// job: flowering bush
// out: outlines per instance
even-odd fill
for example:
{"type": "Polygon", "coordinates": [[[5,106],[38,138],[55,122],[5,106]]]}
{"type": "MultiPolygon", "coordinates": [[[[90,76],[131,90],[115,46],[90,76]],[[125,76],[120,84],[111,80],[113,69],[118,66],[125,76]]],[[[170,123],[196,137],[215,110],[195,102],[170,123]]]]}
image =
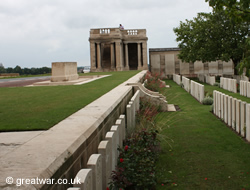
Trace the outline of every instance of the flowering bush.
{"type": "Polygon", "coordinates": [[[144,77],[145,83],[145,87],[150,90],[156,92],[160,92],[161,88],[164,88],[166,86],[165,82],[161,80],[160,74],[158,73],[153,74],[148,71],[144,77]]]}
{"type": "Polygon", "coordinates": [[[154,119],[160,108],[154,106],[150,101],[145,98],[141,98],[140,103],[140,110],[137,114],[137,123],[135,131],[131,134],[132,135],[123,142],[125,146],[119,149],[120,154],[119,155],[116,171],[113,171],[111,176],[112,180],[110,184],[110,190],[152,190],[156,184],[155,163],[158,157],[159,149],[159,142],[157,138],[158,131],[154,123],[154,119]]]}
{"type": "Polygon", "coordinates": [[[140,190],[153,189],[156,184],[155,169],[155,163],[158,156],[158,142],[156,137],[158,132],[155,130],[143,130],[137,133],[133,133],[131,137],[127,139],[124,143],[127,144],[121,149],[119,149],[120,154],[118,159],[117,170],[112,172],[112,182],[109,188],[113,190],[120,189],[129,190],[133,190],[137,189],[140,190]]]}

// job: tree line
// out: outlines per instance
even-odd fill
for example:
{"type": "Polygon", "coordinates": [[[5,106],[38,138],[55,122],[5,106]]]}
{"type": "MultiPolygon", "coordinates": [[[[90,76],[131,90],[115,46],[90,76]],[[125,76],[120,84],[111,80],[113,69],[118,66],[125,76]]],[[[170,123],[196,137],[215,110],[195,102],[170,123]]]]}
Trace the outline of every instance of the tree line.
{"type": "Polygon", "coordinates": [[[29,75],[46,74],[51,73],[51,68],[46,67],[38,68],[22,68],[19,66],[18,65],[14,68],[8,67],[9,68],[4,68],[4,67],[1,63],[0,68],[0,73],[19,73],[21,75],[29,75]]]}

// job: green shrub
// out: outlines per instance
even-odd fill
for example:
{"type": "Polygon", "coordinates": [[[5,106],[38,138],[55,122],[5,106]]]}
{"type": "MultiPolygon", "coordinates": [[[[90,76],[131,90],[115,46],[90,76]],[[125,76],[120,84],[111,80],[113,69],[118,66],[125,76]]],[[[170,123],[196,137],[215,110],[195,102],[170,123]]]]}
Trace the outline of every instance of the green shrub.
{"type": "Polygon", "coordinates": [[[212,105],[213,103],[213,98],[209,96],[208,96],[204,98],[202,102],[203,105],[212,105]]]}
{"type": "Polygon", "coordinates": [[[221,83],[216,82],[215,82],[213,86],[218,86],[219,88],[220,84],[221,83]]]}

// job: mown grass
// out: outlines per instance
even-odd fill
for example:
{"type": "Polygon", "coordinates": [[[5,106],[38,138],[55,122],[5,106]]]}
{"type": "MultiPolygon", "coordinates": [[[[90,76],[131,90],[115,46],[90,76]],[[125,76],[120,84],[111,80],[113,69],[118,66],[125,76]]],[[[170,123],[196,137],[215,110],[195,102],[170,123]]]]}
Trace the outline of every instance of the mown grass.
{"type": "Polygon", "coordinates": [[[12,131],[35,130],[44,130],[48,129],[67,117],[85,106],[101,96],[139,72],[140,71],[126,71],[122,72],[92,73],[87,75],[99,74],[98,75],[107,74],[111,76],[93,81],[93,82],[81,85],[62,86],[30,87],[0,88],[0,131],[12,131]]]}
{"type": "Polygon", "coordinates": [[[164,90],[168,101],[168,102],[179,106],[182,111],[160,113],[157,118],[158,125],[162,127],[161,136],[165,137],[167,141],[161,140],[162,150],[159,161],[157,166],[159,178],[157,190],[165,189],[196,190],[206,189],[207,190],[235,190],[250,189],[250,145],[210,112],[210,106],[202,105],[183,89],[172,81],[168,80],[165,82],[172,87],[164,90]],[[168,146],[170,142],[172,147],[168,146]]]}

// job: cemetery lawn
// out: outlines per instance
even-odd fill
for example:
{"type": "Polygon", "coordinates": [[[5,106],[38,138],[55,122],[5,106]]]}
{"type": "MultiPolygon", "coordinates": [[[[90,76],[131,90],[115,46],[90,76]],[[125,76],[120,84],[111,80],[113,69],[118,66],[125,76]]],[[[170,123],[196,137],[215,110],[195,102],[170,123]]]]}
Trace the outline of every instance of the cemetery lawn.
{"type": "MultiPolygon", "coordinates": [[[[98,98],[123,82],[129,79],[140,71],[125,71],[121,72],[112,72],[98,73],[99,74],[112,75],[83,85],[57,86],[18,87],[6,88],[0,88],[0,131],[16,131],[39,130],[46,130],[53,126],[64,119],[98,98]]],[[[88,75],[96,75],[96,73],[89,73],[88,75]]]]}
{"type": "Polygon", "coordinates": [[[183,89],[171,80],[167,80],[166,84],[172,87],[164,90],[168,103],[180,106],[181,111],[173,112],[164,112],[157,115],[157,124],[161,127],[160,136],[165,137],[166,141],[161,140],[162,151],[157,166],[157,171],[158,179],[157,190],[173,189],[184,190],[198,190],[202,189],[221,190],[245,190],[250,189],[250,144],[240,137],[220,120],[210,112],[210,106],[202,105],[183,89]],[[172,146],[171,148],[168,143],[172,146]]]}

